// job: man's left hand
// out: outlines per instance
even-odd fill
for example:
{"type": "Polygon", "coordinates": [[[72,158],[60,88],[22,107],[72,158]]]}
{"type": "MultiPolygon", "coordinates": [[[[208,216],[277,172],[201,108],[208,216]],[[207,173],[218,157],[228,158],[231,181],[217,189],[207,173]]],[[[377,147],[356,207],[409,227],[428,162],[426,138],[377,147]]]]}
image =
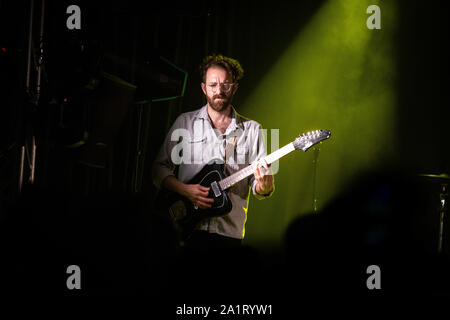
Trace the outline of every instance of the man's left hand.
{"type": "Polygon", "coordinates": [[[268,194],[272,191],[273,187],[273,176],[271,171],[269,167],[270,167],[264,159],[263,159],[259,161],[258,160],[254,174],[257,183],[255,188],[257,193],[260,195],[264,195],[268,194]]]}

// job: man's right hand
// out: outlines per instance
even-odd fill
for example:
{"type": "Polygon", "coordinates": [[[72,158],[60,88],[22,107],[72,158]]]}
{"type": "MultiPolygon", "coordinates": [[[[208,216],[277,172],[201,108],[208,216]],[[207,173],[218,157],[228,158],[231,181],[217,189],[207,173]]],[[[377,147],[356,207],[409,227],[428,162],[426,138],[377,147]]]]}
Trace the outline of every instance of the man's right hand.
{"type": "Polygon", "coordinates": [[[199,184],[186,184],[171,175],[165,178],[162,183],[163,187],[178,193],[186,198],[199,208],[204,209],[211,208],[214,201],[212,198],[207,198],[210,188],[202,186],[199,184]]]}
{"type": "Polygon", "coordinates": [[[181,194],[192,202],[197,207],[202,209],[206,209],[211,208],[213,203],[214,203],[214,199],[208,198],[209,190],[210,188],[203,186],[199,184],[184,184],[181,191],[181,194]]]}

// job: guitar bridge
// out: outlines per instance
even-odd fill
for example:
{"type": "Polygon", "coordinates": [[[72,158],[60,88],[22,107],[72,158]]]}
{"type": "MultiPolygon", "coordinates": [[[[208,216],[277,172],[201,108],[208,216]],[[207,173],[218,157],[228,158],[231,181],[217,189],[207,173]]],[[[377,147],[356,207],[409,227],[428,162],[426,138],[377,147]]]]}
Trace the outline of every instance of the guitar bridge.
{"type": "Polygon", "coordinates": [[[213,191],[215,197],[219,197],[221,194],[221,192],[217,183],[217,181],[214,181],[211,185],[211,187],[213,191]]]}

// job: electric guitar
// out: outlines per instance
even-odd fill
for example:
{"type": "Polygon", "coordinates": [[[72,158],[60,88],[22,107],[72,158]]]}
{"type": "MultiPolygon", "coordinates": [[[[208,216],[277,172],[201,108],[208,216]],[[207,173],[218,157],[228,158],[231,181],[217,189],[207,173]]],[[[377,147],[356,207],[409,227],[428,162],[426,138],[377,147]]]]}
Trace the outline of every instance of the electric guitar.
{"type": "MultiPolygon", "coordinates": [[[[187,199],[176,193],[163,188],[159,192],[156,198],[156,204],[157,208],[164,210],[168,209],[171,218],[180,236],[180,241],[186,241],[195,229],[199,222],[207,218],[222,216],[228,214],[232,209],[232,204],[227,194],[227,190],[232,186],[238,182],[253,174],[256,168],[257,160],[255,162],[240,170],[226,177],[224,174],[224,164],[217,163],[213,162],[206,165],[187,183],[192,184],[198,184],[210,188],[208,197],[215,200],[210,209],[201,209],[194,205],[187,199]]],[[[318,130],[299,135],[294,141],[268,155],[264,158],[268,165],[290,153],[295,150],[301,150],[306,151],[314,145],[331,137],[330,130],[318,130]]]]}

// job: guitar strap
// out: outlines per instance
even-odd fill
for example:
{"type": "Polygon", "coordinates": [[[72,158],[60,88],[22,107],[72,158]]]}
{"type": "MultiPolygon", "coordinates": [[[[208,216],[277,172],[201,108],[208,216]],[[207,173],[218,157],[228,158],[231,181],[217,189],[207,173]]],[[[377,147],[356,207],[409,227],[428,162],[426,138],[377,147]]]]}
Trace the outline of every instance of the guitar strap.
{"type": "Polygon", "coordinates": [[[225,151],[225,163],[228,163],[231,156],[232,157],[233,157],[235,153],[237,142],[237,136],[234,136],[227,139],[225,151]]]}

